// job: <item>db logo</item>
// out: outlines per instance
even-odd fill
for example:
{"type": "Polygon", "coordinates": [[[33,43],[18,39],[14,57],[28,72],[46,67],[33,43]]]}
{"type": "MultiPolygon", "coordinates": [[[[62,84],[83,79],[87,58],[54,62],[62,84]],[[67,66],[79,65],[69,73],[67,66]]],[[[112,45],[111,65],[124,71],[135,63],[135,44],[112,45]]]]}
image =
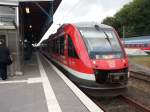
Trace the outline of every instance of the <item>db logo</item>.
{"type": "Polygon", "coordinates": [[[109,66],[109,67],[113,68],[116,67],[115,61],[111,60],[108,60],[107,62],[109,66]]]}

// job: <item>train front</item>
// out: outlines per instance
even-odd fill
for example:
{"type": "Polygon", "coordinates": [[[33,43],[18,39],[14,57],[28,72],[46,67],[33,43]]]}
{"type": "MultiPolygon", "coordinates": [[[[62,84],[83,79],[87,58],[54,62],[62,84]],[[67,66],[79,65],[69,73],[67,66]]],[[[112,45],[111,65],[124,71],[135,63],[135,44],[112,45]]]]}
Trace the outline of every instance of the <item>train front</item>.
{"type": "Polygon", "coordinates": [[[80,27],[78,28],[81,34],[85,44],[91,63],[92,68],[94,72],[96,83],[90,84],[89,85],[92,89],[92,94],[93,92],[94,96],[98,96],[100,95],[104,96],[113,95],[111,96],[122,94],[126,89],[127,84],[129,75],[128,68],[128,60],[126,54],[117,34],[113,28],[105,25],[93,25],[93,27],[80,27]]]}

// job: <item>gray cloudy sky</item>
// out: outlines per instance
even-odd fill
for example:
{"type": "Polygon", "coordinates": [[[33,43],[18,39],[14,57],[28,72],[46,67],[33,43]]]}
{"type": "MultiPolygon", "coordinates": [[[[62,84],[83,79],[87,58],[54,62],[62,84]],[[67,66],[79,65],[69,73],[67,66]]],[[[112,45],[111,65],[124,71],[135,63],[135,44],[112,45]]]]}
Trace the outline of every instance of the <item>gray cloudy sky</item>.
{"type": "Polygon", "coordinates": [[[62,2],[60,6],[56,12],[54,16],[54,22],[59,23],[70,22],[87,21],[95,21],[100,22],[105,18],[108,16],[112,16],[125,4],[132,1],[133,0],[62,0],[62,2]]]}
{"type": "Polygon", "coordinates": [[[60,26],[57,24],[60,24],[72,22],[90,21],[102,22],[102,20],[108,16],[112,16],[124,6],[122,5],[124,5],[132,1],[133,0],[62,0],[61,4],[60,5],[54,15],[54,22],[50,29],[47,32],[42,39],[42,40],[48,38],[48,36],[52,33],[56,31],[56,29],[60,26]]]}

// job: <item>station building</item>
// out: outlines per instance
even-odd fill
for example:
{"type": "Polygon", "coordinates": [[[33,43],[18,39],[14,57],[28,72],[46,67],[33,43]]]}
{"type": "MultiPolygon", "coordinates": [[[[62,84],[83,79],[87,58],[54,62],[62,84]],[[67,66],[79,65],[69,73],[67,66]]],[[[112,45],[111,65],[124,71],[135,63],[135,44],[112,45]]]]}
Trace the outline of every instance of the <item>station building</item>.
{"type": "Polygon", "coordinates": [[[39,41],[47,30],[51,25],[53,22],[53,15],[58,7],[61,1],[62,0],[0,0],[0,39],[3,39],[9,48],[13,58],[13,63],[12,65],[8,67],[8,75],[23,75],[23,68],[22,70],[24,63],[26,42],[27,43],[31,45],[31,44],[35,44],[39,42],[39,41]]]}

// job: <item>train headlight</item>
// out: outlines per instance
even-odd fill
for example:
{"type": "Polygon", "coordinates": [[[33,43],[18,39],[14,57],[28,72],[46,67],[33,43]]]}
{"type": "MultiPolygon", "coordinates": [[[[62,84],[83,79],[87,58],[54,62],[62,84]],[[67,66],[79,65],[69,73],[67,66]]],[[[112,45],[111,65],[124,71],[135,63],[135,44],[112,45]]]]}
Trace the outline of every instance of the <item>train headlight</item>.
{"type": "Polygon", "coordinates": [[[121,61],[124,63],[126,63],[126,60],[124,59],[121,61]]]}
{"type": "Polygon", "coordinates": [[[93,61],[93,64],[96,64],[96,61],[93,61]]]}
{"type": "Polygon", "coordinates": [[[127,64],[127,62],[124,58],[122,61],[125,67],[127,64]]]}

